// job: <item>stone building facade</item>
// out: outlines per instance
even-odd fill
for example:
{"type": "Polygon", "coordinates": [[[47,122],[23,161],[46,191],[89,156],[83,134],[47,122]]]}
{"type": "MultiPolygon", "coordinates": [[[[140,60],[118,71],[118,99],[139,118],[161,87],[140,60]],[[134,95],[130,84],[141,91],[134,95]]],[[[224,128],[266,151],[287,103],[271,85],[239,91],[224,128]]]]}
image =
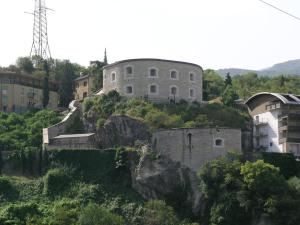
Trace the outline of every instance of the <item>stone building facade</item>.
{"type": "Polygon", "coordinates": [[[155,132],[152,138],[152,149],[158,154],[167,155],[174,161],[176,161],[190,168],[194,171],[198,171],[202,165],[211,160],[221,156],[225,156],[228,151],[234,151],[242,153],[241,129],[221,128],[217,128],[185,128],[162,130],[155,132]]]}
{"type": "Polygon", "coordinates": [[[198,65],[191,63],[177,61],[157,59],[130,59],[121,61],[105,66],[103,73],[103,89],[101,93],[106,93],[112,90],[117,90],[120,94],[129,98],[135,98],[148,99],[152,101],[165,102],[183,99],[189,102],[197,101],[202,103],[202,83],[203,69],[198,65]]]}
{"type": "MultiPolygon", "coordinates": [[[[29,108],[43,108],[43,79],[23,74],[12,72],[0,72],[0,111],[21,113],[25,112],[29,108]]],[[[56,109],[58,105],[58,83],[51,81],[49,83],[49,99],[48,108],[56,109]]]]}

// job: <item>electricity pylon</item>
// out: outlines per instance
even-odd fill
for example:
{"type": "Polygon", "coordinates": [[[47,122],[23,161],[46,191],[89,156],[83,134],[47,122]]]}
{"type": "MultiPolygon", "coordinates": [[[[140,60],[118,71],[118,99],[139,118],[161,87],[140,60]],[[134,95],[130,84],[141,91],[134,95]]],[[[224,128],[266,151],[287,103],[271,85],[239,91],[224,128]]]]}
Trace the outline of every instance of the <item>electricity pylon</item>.
{"type": "Polygon", "coordinates": [[[30,53],[30,55],[34,60],[37,65],[41,63],[43,60],[47,60],[51,59],[51,54],[48,39],[47,15],[47,11],[52,9],[47,8],[45,2],[45,0],[35,0],[35,8],[33,13],[30,14],[34,15],[33,35],[33,41],[30,53]]]}

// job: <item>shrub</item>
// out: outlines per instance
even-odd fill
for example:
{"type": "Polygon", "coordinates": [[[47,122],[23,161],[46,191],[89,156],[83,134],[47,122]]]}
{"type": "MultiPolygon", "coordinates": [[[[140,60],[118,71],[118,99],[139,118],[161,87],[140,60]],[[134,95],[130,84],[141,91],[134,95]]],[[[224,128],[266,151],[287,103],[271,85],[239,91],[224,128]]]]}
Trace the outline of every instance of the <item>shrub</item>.
{"type": "Polygon", "coordinates": [[[63,199],[60,201],[55,203],[50,220],[48,224],[53,225],[71,225],[76,224],[76,222],[78,219],[78,202],[67,199],[63,199]]]}
{"type": "Polygon", "coordinates": [[[44,191],[42,192],[48,196],[55,196],[55,195],[64,191],[68,188],[72,180],[70,175],[70,171],[67,170],[69,169],[63,168],[57,168],[53,169],[50,169],[46,174],[43,179],[44,181],[44,191]]]}
{"type": "Polygon", "coordinates": [[[5,223],[4,224],[22,225],[25,224],[26,218],[35,215],[39,215],[40,213],[39,209],[38,211],[38,206],[36,203],[30,202],[28,203],[22,203],[10,204],[1,211],[0,216],[0,221],[5,223]]]}
{"type": "Polygon", "coordinates": [[[143,225],[175,225],[179,223],[179,222],[175,214],[173,209],[169,206],[167,206],[165,202],[157,200],[146,202],[143,215],[143,225]]]}
{"type": "Polygon", "coordinates": [[[10,199],[17,196],[17,194],[18,194],[16,189],[15,189],[11,183],[8,178],[4,177],[0,177],[0,200],[3,199],[10,199]]]}
{"type": "Polygon", "coordinates": [[[81,212],[78,223],[80,225],[123,225],[125,224],[123,218],[117,215],[110,212],[102,207],[99,206],[95,204],[90,204],[81,212]]]}

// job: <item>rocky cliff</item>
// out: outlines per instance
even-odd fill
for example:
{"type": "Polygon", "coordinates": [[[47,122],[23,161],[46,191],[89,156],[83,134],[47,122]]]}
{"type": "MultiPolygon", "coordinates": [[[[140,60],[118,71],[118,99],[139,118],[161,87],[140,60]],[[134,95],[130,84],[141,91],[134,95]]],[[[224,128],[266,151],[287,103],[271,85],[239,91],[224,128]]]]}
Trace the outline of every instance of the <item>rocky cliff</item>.
{"type": "Polygon", "coordinates": [[[96,133],[96,140],[98,148],[111,148],[119,146],[133,146],[137,140],[142,141],[140,142],[150,143],[151,138],[151,134],[148,130],[148,128],[145,124],[138,120],[128,116],[118,115],[112,115],[108,119],[102,127],[98,128],[92,122],[85,121],[85,126],[88,132],[96,133]]]}
{"type": "Polygon", "coordinates": [[[132,171],[132,185],[135,190],[147,200],[154,199],[163,199],[176,209],[182,212],[196,214],[201,210],[203,203],[202,195],[199,190],[199,180],[195,172],[177,162],[175,162],[166,156],[156,156],[149,147],[143,147],[141,151],[141,156],[138,164],[133,164],[131,169],[132,171]]]}

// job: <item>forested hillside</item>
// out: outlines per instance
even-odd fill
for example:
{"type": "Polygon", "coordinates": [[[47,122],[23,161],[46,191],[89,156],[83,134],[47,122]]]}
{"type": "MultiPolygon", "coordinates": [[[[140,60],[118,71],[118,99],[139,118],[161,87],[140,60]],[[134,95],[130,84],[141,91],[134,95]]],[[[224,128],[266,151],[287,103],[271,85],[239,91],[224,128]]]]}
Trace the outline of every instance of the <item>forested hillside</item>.
{"type": "Polygon", "coordinates": [[[300,59],[295,59],[297,60],[292,60],[285,62],[276,64],[269,68],[264,69],[260,70],[256,70],[240,69],[236,68],[220,69],[216,71],[222,76],[225,77],[227,73],[230,73],[232,76],[239,75],[251,72],[256,73],[261,76],[269,76],[286,75],[293,75],[300,76],[300,59]]]}

